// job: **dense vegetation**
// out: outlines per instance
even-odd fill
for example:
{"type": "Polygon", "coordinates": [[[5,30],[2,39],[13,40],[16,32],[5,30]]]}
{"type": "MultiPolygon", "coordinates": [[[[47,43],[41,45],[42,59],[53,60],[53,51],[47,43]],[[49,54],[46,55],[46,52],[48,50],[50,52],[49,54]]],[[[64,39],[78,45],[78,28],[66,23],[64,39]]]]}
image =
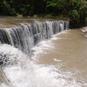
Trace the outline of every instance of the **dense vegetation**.
{"type": "Polygon", "coordinates": [[[3,16],[3,15],[5,16],[9,15],[10,16],[15,16],[19,15],[28,16],[36,16],[34,15],[45,16],[47,15],[52,16],[59,16],[61,15],[65,17],[68,17],[70,20],[71,25],[75,26],[76,28],[78,23],[78,25],[86,25],[87,11],[87,0],[0,0],[0,15],[3,16]]]}

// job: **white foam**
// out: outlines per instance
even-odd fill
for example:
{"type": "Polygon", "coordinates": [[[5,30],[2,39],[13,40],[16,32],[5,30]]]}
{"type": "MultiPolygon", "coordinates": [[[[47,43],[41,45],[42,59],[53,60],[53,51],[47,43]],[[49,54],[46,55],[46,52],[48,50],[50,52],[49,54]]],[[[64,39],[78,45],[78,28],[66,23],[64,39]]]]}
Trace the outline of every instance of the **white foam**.
{"type": "MultiPolygon", "coordinates": [[[[28,56],[23,53],[19,50],[15,48],[12,46],[5,44],[0,44],[0,53],[3,57],[5,55],[7,59],[9,61],[6,61],[6,64],[10,65],[10,63],[21,64],[19,63],[23,64],[25,61],[26,63],[26,58],[28,62],[29,60],[28,56]],[[21,62],[19,62],[19,61],[20,61],[21,62]]],[[[6,58],[4,57],[0,58],[3,60],[5,60],[2,58],[6,58]]]]}
{"type": "Polygon", "coordinates": [[[60,71],[60,70],[58,71],[55,67],[51,66],[42,66],[34,64],[29,64],[24,68],[23,68],[19,66],[7,67],[4,69],[4,73],[5,72],[7,77],[13,85],[13,87],[82,87],[81,84],[76,82],[73,78],[71,73],[70,72],[66,72],[66,73],[60,71]]]}
{"type": "Polygon", "coordinates": [[[42,54],[47,54],[48,51],[54,49],[55,49],[55,44],[53,43],[55,39],[56,40],[61,39],[63,38],[58,38],[58,35],[64,34],[68,32],[70,30],[66,31],[68,30],[64,31],[63,31],[59,33],[52,36],[53,37],[48,40],[41,41],[40,43],[39,43],[34,47],[31,49],[34,51],[32,59],[36,60],[37,61],[38,61],[39,55],[42,54]]]}
{"type": "Polygon", "coordinates": [[[47,51],[49,51],[49,50],[54,48],[54,44],[52,43],[52,40],[45,40],[40,42],[38,45],[37,45],[34,48],[31,49],[34,51],[33,53],[32,59],[34,59],[34,60],[38,60],[39,54],[43,53],[42,54],[47,54],[47,51]],[[46,50],[48,50],[46,51],[46,50]]]}
{"type": "Polygon", "coordinates": [[[58,60],[58,58],[56,58],[52,59],[56,62],[62,62],[62,60],[58,60]]]}
{"type": "MultiPolygon", "coordinates": [[[[80,84],[82,83],[76,81],[73,76],[73,73],[69,72],[65,72],[60,70],[60,68],[57,68],[56,70],[55,66],[51,65],[48,66],[46,65],[35,64],[35,63],[28,61],[27,56],[25,56],[22,52],[15,48],[8,45],[1,45],[0,48],[0,52],[4,52],[4,54],[8,54],[10,58],[14,58],[15,57],[19,63],[17,64],[16,64],[9,66],[4,67],[3,70],[6,75],[6,76],[10,83],[8,83],[12,85],[6,86],[3,82],[0,86],[1,87],[83,87],[84,84],[80,84]]],[[[44,49],[50,49],[50,48],[52,49],[54,45],[51,43],[49,42],[52,40],[48,40],[48,42],[42,42],[38,44],[40,44],[38,48],[38,45],[35,49],[37,50],[35,51],[41,50],[43,52],[44,49]]],[[[36,57],[38,53],[39,54],[38,52],[36,55],[36,57]]]]}

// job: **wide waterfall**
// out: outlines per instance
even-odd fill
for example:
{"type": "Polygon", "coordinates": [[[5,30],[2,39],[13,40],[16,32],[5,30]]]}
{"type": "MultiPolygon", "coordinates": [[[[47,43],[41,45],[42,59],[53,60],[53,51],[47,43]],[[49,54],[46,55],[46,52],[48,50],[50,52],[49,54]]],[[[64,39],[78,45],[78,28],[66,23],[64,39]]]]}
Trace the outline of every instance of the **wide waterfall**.
{"type": "Polygon", "coordinates": [[[60,68],[60,66],[56,68],[55,67],[54,65],[45,65],[37,64],[32,61],[29,60],[28,56],[27,56],[19,50],[15,48],[12,46],[6,44],[2,44],[1,46],[0,44],[0,57],[2,60],[3,61],[0,67],[0,87],[86,87],[84,86],[79,82],[75,81],[75,79],[73,77],[73,73],[64,71],[63,72],[60,68]]]}
{"type": "Polygon", "coordinates": [[[69,22],[67,21],[41,21],[43,22],[39,21],[34,21],[31,23],[21,23],[18,25],[14,27],[8,28],[0,29],[0,42],[3,43],[9,44],[15,47],[20,49],[21,50],[25,53],[31,56],[32,53],[31,48],[33,47],[41,41],[47,39],[51,38],[52,36],[53,35],[60,32],[68,29],[69,27],[69,22]]]}
{"type": "MultiPolygon", "coordinates": [[[[76,74],[71,71],[63,70],[62,67],[62,62],[59,62],[62,60],[57,60],[54,56],[53,58],[54,60],[52,61],[58,61],[54,64],[40,64],[36,61],[38,61],[38,58],[41,52],[44,54],[46,50],[55,50],[54,53],[56,51],[54,46],[52,42],[50,41],[57,39],[55,38],[59,39],[56,36],[60,34],[59,32],[70,29],[69,28],[69,22],[67,21],[55,21],[51,20],[43,21],[36,21],[36,20],[29,23],[21,23],[10,28],[1,28],[0,31],[0,87],[87,87],[87,86],[85,83],[85,82],[77,80],[74,78],[74,76],[76,74]],[[59,34],[57,34],[58,32],[59,34]]],[[[46,56],[50,59],[52,57],[48,56],[46,56]]],[[[66,32],[68,32],[67,30],[66,32]]],[[[58,52],[58,49],[57,50],[58,52]]]]}

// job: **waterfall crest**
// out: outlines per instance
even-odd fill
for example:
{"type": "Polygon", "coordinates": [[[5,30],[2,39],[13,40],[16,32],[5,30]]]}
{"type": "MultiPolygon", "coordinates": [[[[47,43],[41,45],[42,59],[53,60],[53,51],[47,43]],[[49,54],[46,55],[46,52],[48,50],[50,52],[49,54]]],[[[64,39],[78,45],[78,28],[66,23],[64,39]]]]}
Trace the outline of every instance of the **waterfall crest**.
{"type": "Polygon", "coordinates": [[[25,53],[29,55],[31,55],[31,48],[40,42],[40,41],[51,38],[52,36],[53,35],[60,32],[68,29],[69,27],[69,22],[65,21],[42,21],[44,22],[37,21],[33,21],[31,24],[27,23],[20,23],[20,24],[16,26],[11,28],[7,28],[6,30],[6,28],[2,29],[0,29],[0,39],[1,43],[4,43],[9,44],[15,47],[20,49],[21,50],[25,53]]]}

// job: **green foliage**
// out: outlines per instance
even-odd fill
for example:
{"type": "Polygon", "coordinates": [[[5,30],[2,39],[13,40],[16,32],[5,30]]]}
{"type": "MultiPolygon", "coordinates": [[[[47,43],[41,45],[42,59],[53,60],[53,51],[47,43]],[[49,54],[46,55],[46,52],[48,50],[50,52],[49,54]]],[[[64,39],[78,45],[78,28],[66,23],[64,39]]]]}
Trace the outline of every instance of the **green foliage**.
{"type": "Polygon", "coordinates": [[[63,15],[64,17],[67,16],[71,19],[69,20],[74,23],[74,22],[82,24],[84,24],[87,22],[85,21],[87,18],[87,0],[0,0],[0,15],[13,15],[11,16],[19,14],[25,16],[41,15],[49,15],[54,16],[52,15],[58,16],[63,15]]]}
{"type": "Polygon", "coordinates": [[[16,15],[16,12],[14,8],[12,8],[9,2],[5,0],[1,0],[0,3],[0,12],[1,14],[0,15],[16,15]]]}
{"type": "Polygon", "coordinates": [[[65,3],[64,4],[64,0],[48,0],[47,3],[47,7],[52,7],[56,8],[61,9],[63,8],[65,3]]]}
{"type": "Polygon", "coordinates": [[[71,27],[79,27],[80,20],[78,19],[80,19],[80,15],[78,11],[79,10],[71,10],[69,13],[69,15],[71,27]]]}
{"type": "Polygon", "coordinates": [[[71,10],[69,13],[69,17],[74,20],[78,20],[80,17],[80,15],[77,10],[71,10]]]}

